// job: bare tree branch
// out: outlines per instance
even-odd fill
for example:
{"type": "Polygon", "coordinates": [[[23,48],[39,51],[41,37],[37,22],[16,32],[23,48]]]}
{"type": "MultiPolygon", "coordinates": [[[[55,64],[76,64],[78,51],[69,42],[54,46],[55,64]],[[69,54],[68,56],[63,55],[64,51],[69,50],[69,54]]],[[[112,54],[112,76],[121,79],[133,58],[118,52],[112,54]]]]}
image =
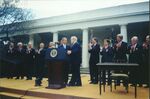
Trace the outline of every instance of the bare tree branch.
{"type": "Polygon", "coordinates": [[[32,19],[32,15],[31,11],[25,9],[19,8],[15,5],[17,5],[17,2],[18,4],[20,0],[2,0],[0,3],[0,34],[5,33],[7,38],[9,37],[9,34],[13,34],[16,31],[20,30],[24,30],[24,25],[22,24],[20,24],[20,22],[30,20],[28,19],[32,19]]]}

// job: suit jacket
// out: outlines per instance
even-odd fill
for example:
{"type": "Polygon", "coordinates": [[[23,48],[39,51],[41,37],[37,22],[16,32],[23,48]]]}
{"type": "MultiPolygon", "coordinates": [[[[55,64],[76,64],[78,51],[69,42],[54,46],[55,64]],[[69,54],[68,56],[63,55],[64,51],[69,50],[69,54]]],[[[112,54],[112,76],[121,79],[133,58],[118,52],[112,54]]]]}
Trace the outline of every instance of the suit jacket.
{"type": "Polygon", "coordinates": [[[7,50],[7,57],[8,59],[12,59],[16,58],[16,49],[14,48],[10,49],[9,47],[7,50]]]}
{"type": "Polygon", "coordinates": [[[29,63],[33,63],[34,62],[35,50],[36,49],[31,48],[30,52],[27,48],[26,51],[26,62],[29,63]]]}
{"type": "Polygon", "coordinates": [[[97,44],[96,45],[92,47],[93,48],[89,50],[90,56],[90,60],[89,61],[90,63],[94,63],[95,64],[99,62],[99,58],[100,50],[100,46],[101,45],[97,44]]]}
{"type": "Polygon", "coordinates": [[[66,47],[65,49],[63,45],[58,46],[66,50],[66,53],[68,57],[67,58],[68,63],[70,61],[69,56],[67,53],[68,50],[71,50],[70,46],[66,45],[66,47]]]}
{"type": "Polygon", "coordinates": [[[134,50],[131,50],[131,45],[128,46],[129,62],[130,63],[137,63],[141,64],[143,59],[142,58],[142,46],[138,44],[137,44],[134,50]]]}
{"type": "Polygon", "coordinates": [[[66,51],[67,53],[67,50],[70,50],[70,46],[66,45],[66,50],[63,45],[58,46],[61,47],[63,47],[66,51]]]}
{"type": "Polygon", "coordinates": [[[121,45],[121,47],[117,49],[116,44],[114,46],[114,60],[120,62],[127,62],[127,55],[126,57],[127,51],[127,43],[126,42],[122,42],[121,45]]]}
{"type": "Polygon", "coordinates": [[[101,62],[112,62],[113,60],[113,48],[109,46],[107,46],[109,47],[105,49],[104,47],[100,53],[102,55],[101,62]]]}
{"type": "Polygon", "coordinates": [[[16,54],[17,59],[20,63],[24,63],[26,59],[25,58],[25,49],[23,47],[21,50],[18,48],[17,47],[16,54]]]}
{"type": "Polygon", "coordinates": [[[79,43],[76,42],[76,43],[71,46],[70,48],[72,52],[70,55],[70,59],[71,63],[75,63],[80,64],[81,62],[81,48],[79,44],[79,43]]]}
{"type": "Polygon", "coordinates": [[[46,49],[43,48],[40,52],[41,53],[37,53],[36,51],[35,58],[35,62],[36,66],[45,66],[45,57],[46,49]]]}
{"type": "Polygon", "coordinates": [[[150,60],[149,56],[150,46],[150,44],[147,44],[147,48],[143,46],[143,51],[142,49],[143,53],[143,62],[144,60],[143,65],[144,63],[146,67],[146,65],[149,66],[149,58],[150,60]]]}

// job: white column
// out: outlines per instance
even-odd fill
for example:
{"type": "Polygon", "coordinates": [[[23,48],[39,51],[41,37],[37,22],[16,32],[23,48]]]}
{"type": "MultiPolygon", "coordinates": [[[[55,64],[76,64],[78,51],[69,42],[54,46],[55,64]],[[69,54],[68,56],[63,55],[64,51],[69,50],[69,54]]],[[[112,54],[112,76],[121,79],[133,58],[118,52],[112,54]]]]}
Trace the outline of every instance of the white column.
{"type": "Polygon", "coordinates": [[[30,34],[32,35],[29,35],[29,42],[32,43],[33,48],[34,46],[34,34],[30,34]]]}
{"type": "Polygon", "coordinates": [[[127,24],[121,24],[120,27],[121,34],[123,35],[123,41],[127,42],[127,24]]]}
{"type": "Polygon", "coordinates": [[[88,51],[88,28],[84,28],[86,29],[83,29],[83,33],[82,38],[83,39],[82,42],[82,67],[87,68],[85,67],[89,67],[89,58],[88,54],[89,56],[88,51]]]}
{"type": "Polygon", "coordinates": [[[53,32],[53,42],[58,42],[58,32],[53,32]]]}

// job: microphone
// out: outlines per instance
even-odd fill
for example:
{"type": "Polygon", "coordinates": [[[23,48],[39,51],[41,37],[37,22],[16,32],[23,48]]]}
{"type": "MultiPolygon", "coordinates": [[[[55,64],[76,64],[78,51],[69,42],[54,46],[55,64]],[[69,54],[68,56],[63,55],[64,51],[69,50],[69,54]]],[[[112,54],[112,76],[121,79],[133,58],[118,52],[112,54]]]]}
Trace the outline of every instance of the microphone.
{"type": "Polygon", "coordinates": [[[58,42],[54,42],[55,44],[55,48],[58,48],[58,44],[59,45],[61,44],[58,42]]]}

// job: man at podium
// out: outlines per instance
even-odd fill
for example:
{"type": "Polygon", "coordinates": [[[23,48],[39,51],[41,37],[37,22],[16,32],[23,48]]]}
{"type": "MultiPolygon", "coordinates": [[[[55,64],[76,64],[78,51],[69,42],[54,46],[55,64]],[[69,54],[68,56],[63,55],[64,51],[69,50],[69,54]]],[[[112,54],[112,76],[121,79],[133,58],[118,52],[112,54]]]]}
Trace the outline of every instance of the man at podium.
{"type": "MultiPolygon", "coordinates": [[[[59,43],[54,43],[53,41],[54,45],[53,47],[50,47],[47,49],[45,58],[46,60],[46,64],[48,68],[48,87],[45,88],[55,89],[58,89],[66,87],[65,81],[64,77],[65,78],[66,73],[65,68],[67,68],[66,65],[68,61],[68,57],[67,50],[69,47],[65,44],[67,43],[67,39],[65,38],[62,39],[62,43],[59,47],[57,44],[59,43]]],[[[67,83],[67,80],[66,81],[67,83]]]]}
{"type": "MultiPolygon", "coordinates": [[[[64,75],[64,80],[65,86],[68,82],[68,76],[70,68],[69,64],[70,66],[69,60],[70,60],[68,55],[66,62],[65,60],[64,63],[64,67],[63,65],[64,75]]],[[[66,37],[64,37],[61,39],[61,43],[59,47],[60,48],[64,48],[62,49],[66,50],[66,53],[69,49],[70,51],[70,46],[67,45],[67,41],[68,42],[66,37]]]]}

